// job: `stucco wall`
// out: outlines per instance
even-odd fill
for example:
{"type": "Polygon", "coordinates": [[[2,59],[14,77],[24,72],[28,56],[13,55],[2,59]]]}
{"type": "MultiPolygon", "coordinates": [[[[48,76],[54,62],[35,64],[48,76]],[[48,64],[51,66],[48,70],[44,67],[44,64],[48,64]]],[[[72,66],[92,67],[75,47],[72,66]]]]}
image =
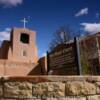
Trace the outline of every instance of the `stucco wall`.
{"type": "Polygon", "coordinates": [[[35,31],[31,31],[31,30],[24,28],[26,29],[22,28],[14,28],[11,36],[12,44],[12,48],[13,50],[12,51],[12,57],[10,57],[9,56],[11,56],[11,55],[8,54],[8,55],[10,61],[26,62],[35,63],[37,63],[38,57],[37,49],[36,40],[36,32],[35,31]],[[28,35],[29,35],[29,43],[22,43],[22,41],[20,41],[20,38],[22,33],[24,33],[28,35]],[[23,56],[23,51],[25,51],[26,52],[26,56],[23,56]]]}
{"type": "Polygon", "coordinates": [[[36,41],[36,32],[34,31],[28,30],[30,29],[22,28],[13,28],[11,32],[10,40],[8,42],[7,40],[3,41],[3,42],[0,48],[0,59],[6,59],[10,61],[24,62],[31,63],[37,63],[38,59],[38,55],[36,41]],[[25,38],[24,39],[26,38],[20,35],[23,34],[23,33],[29,36],[28,41],[28,43],[26,43],[22,42],[21,37],[25,38]]]}
{"type": "Polygon", "coordinates": [[[16,62],[12,61],[14,62],[7,60],[0,60],[0,76],[5,76],[3,75],[8,76],[20,76],[18,75],[23,76],[24,76],[28,75],[30,71],[34,69],[36,66],[36,64],[28,63],[16,62]]]}
{"type": "Polygon", "coordinates": [[[37,100],[100,100],[100,76],[87,76],[87,77],[69,76],[35,76],[33,77],[29,76],[27,77],[1,77],[0,80],[0,98],[3,100],[37,100]]]}

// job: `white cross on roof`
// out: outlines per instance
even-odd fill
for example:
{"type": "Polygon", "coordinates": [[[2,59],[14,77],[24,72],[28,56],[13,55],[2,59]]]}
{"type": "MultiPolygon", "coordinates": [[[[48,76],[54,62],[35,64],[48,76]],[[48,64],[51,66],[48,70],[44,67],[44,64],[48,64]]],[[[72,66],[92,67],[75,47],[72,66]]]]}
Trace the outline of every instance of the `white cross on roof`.
{"type": "Polygon", "coordinates": [[[20,21],[24,23],[23,24],[24,28],[26,28],[26,23],[28,23],[28,21],[26,19],[25,17],[23,20],[20,21]]]}

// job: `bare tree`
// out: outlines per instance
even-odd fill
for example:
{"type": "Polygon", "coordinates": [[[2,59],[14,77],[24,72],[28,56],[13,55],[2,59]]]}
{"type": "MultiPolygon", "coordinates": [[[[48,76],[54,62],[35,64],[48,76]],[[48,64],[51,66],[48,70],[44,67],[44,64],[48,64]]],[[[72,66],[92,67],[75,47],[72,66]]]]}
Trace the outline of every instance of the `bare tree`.
{"type": "Polygon", "coordinates": [[[59,44],[64,44],[70,40],[72,39],[73,33],[72,29],[71,28],[67,26],[68,27],[63,26],[61,27],[54,33],[53,37],[54,37],[52,41],[51,42],[49,47],[50,51],[59,44]]]}

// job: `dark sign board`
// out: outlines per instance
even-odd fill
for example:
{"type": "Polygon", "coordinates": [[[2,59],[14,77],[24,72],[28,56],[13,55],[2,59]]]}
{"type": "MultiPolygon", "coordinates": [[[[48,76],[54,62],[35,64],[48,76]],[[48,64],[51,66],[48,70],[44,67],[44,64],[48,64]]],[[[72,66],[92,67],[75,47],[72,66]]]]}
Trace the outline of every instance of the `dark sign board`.
{"type": "Polygon", "coordinates": [[[58,75],[77,75],[78,72],[76,71],[78,71],[77,66],[78,68],[77,61],[77,53],[76,44],[74,40],[73,42],[65,44],[61,44],[56,47],[50,52],[47,54],[48,64],[48,72],[52,71],[51,72],[51,74],[58,75]]]}

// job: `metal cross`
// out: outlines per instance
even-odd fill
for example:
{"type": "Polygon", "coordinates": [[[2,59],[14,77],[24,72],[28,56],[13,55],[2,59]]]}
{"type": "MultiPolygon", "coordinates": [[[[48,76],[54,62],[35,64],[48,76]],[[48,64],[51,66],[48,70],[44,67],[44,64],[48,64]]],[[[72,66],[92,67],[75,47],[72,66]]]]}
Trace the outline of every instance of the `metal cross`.
{"type": "Polygon", "coordinates": [[[28,21],[26,19],[25,17],[23,20],[20,21],[23,22],[24,26],[25,29],[26,27],[26,23],[28,23],[28,21]]]}

